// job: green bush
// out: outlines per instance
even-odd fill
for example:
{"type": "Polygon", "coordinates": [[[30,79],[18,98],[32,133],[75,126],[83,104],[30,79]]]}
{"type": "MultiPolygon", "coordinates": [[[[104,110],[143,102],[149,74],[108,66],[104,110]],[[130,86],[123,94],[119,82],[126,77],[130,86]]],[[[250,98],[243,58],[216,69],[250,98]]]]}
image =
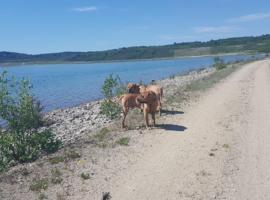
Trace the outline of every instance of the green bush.
{"type": "Polygon", "coordinates": [[[111,119],[114,119],[119,117],[121,112],[121,108],[119,104],[113,101],[113,97],[118,96],[124,93],[126,89],[124,85],[121,81],[119,77],[120,76],[115,76],[112,74],[110,74],[109,77],[106,78],[102,87],[102,93],[104,94],[105,98],[105,99],[101,104],[100,111],[101,109],[100,113],[105,115],[111,119]]]}
{"type": "Polygon", "coordinates": [[[20,81],[16,81],[15,78],[8,79],[7,72],[3,72],[0,76],[0,120],[6,122],[6,127],[0,127],[0,172],[2,171],[14,163],[19,162],[19,163],[28,162],[35,160],[43,153],[53,153],[61,147],[62,143],[49,129],[45,129],[42,131],[37,130],[43,125],[42,111],[42,107],[39,101],[35,97],[32,92],[32,86],[29,80],[23,79],[20,81]]]}
{"type": "Polygon", "coordinates": [[[214,65],[213,66],[218,70],[220,70],[226,68],[226,65],[223,59],[219,57],[215,57],[214,60],[214,65]]]}
{"type": "Polygon", "coordinates": [[[119,117],[121,112],[121,107],[116,103],[110,100],[106,99],[101,103],[100,111],[101,109],[100,113],[105,115],[111,119],[115,119],[119,117]]]}

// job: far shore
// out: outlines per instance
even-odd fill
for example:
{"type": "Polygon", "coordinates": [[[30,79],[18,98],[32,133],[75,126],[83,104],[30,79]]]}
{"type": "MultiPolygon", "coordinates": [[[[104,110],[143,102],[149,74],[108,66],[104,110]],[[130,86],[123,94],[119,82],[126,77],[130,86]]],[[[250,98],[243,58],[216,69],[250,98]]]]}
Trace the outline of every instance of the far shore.
{"type": "Polygon", "coordinates": [[[107,60],[97,61],[61,61],[57,62],[55,61],[49,62],[51,61],[46,62],[44,61],[38,62],[40,61],[34,62],[16,62],[0,63],[0,68],[3,67],[11,67],[29,65],[37,65],[56,64],[87,64],[106,63],[111,63],[132,62],[149,61],[168,60],[178,59],[189,58],[208,57],[224,56],[235,55],[252,55],[252,53],[234,52],[236,53],[231,53],[211,54],[200,55],[182,56],[166,57],[158,58],[140,59],[136,59],[116,60],[111,60],[105,61],[107,60]]]}

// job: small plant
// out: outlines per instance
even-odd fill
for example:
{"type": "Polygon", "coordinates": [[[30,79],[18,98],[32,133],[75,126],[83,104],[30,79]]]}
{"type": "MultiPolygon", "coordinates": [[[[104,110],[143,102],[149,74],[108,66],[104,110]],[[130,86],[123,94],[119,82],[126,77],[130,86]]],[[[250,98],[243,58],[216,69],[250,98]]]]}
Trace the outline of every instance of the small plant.
{"type": "Polygon", "coordinates": [[[81,155],[77,152],[74,150],[72,150],[66,153],[66,158],[72,159],[73,160],[81,157],[81,155]]]}
{"type": "Polygon", "coordinates": [[[38,198],[40,200],[44,200],[49,198],[43,193],[41,193],[38,198]]]}
{"type": "Polygon", "coordinates": [[[21,174],[24,176],[29,176],[27,175],[31,174],[31,170],[30,172],[25,166],[23,169],[22,167],[21,174]]]}
{"type": "Polygon", "coordinates": [[[107,135],[110,131],[110,130],[105,127],[106,128],[103,128],[99,131],[100,132],[93,136],[99,141],[103,141],[107,135]]]}
{"type": "Polygon", "coordinates": [[[229,144],[223,144],[223,148],[227,148],[228,149],[229,148],[229,144]]]}
{"type": "Polygon", "coordinates": [[[215,57],[214,60],[214,65],[213,66],[218,70],[220,70],[226,68],[226,65],[223,59],[219,57],[215,57]]]}
{"type": "Polygon", "coordinates": [[[51,178],[51,182],[54,184],[59,184],[63,181],[62,174],[58,168],[54,168],[56,169],[52,169],[51,172],[52,177],[51,178]]]}
{"type": "Polygon", "coordinates": [[[123,94],[125,91],[126,90],[124,86],[121,82],[120,78],[117,76],[113,76],[113,74],[110,74],[109,77],[106,78],[102,87],[102,93],[104,94],[105,98],[105,100],[101,103],[100,112],[102,114],[103,114],[111,119],[114,119],[119,117],[121,112],[121,108],[118,103],[117,103],[112,100],[113,98],[114,97],[123,94]]]}
{"type": "Polygon", "coordinates": [[[129,144],[130,138],[128,137],[122,137],[124,138],[119,138],[121,139],[117,140],[117,144],[124,146],[128,146],[129,144]]]}
{"type": "Polygon", "coordinates": [[[80,177],[84,180],[86,180],[90,179],[90,174],[88,173],[83,173],[85,172],[81,173],[80,177]]]}
{"type": "Polygon", "coordinates": [[[65,157],[61,156],[55,156],[57,157],[49,158],[49,162],[52,164],[57,164],[65,161],[65,157]]]}
{"type": "Polygon", "coordinates": [[[49,183],[47,178],[42,178],[44,179],[34,180],[33,182],[30,186],[29,188],[31,191],[35,191],[40,192],[42,190],[47,190],[49,183]]]}
{"type": "Polygon", "coordinates": [[[111,119],[115,119],[119,117],[121,112],[121,108],[118,103],[112,101],[108,99],[105,99],[101,104],[100,110],[102,111],[100,113],[105,115],[106,116],[111,119]]]}

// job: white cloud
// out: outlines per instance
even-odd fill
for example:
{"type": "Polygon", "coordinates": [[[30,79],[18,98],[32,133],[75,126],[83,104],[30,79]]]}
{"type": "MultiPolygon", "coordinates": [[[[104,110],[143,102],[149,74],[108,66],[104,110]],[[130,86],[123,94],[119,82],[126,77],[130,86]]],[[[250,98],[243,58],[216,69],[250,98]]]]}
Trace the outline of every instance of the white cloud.
{"type": "Polygon", "coordinates": [[[203,26],[201,27],[195,27],[194,30],[196,33],[231,33],[236,31],[237,29],[237,28],[230,26],[203,26]]]}
{"type": "Polygon", "coordinates": [[[97,11],[98,8],[94,6],[90,6],[88,7],[82,7],[74,8],[71,10],[78,12],[92,12],[97,11]]]}
{"type": "Polygon", "coordinates": [[[234,18],[228,20],[228,22],[245,22],[256,21],[260,20],[269,19],[270,17],[270,12],[266,12],[268,13],[256,13],[242,16],[234,18]]]}

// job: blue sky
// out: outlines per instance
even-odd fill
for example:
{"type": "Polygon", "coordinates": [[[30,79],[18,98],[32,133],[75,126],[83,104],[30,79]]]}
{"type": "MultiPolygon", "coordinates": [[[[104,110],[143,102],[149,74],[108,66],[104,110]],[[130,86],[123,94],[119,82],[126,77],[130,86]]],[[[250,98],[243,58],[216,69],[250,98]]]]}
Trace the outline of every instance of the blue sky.
{"type": "Polygon", "coordinates": [[[241,36],[258,35],[270,33],[270,0],[135,0],[131,1],[125,0],[0,0],[0,51],[8,51],[30,53],[34,54],[38,53],[68,51],[83,51],[102,50],[129,46],[169,44],[174,42],[197,41],[203,41],[214,39],[241,36]]]}

